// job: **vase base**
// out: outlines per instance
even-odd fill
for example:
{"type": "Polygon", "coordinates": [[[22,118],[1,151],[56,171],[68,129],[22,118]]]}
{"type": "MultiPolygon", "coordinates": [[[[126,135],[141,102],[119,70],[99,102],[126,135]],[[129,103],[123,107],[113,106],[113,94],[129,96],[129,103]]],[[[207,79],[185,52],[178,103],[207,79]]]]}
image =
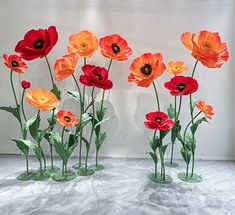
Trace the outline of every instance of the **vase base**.
{"type": "Polygon", "coordinates": [[[17,175],[17,179],[23,181],[32,180],[35,175],[35,172],[31,171],[27,172],[29,173],[25,172],[23,173],[18,176],[17,175]]]}
{"type": "Polygon", "coordinates": [[[33,175],[32,180],[37,181],[44,181],[48,180],[51,176],[51,174],[49,172],[45,171],[44,170],[41,174],[40,170],[36,170],[38,171],[35,171],[34,176],[33,175]]]}
{"type": "Polygon", "coordinates": [[[194,173],[193,177],[187,176],[189,177],[186,177],[186,173],[179,173],[177,176],[180,180],[191,183],[200,183],[202,181],[202,177],[201,176],[194,173]]]}
{"type": "Polygon", "coordinates": [[[72,180],[76,178],[76,176],[77,176],[75,172],[69,171],[67,171],[63,176],[61,171],[59,172],[58,172],[52,175],[52,180],[59,182],[67,182],[72,180]]]}
{"type": "Polygon", "coordinates": [[[150,174],[148,177],[150,180],[151,181],[155,183],[166,184],[168,184],[172,182],[173,180],[171,176],[166,174],[165,176],[165,180],[162,180],[161,174],[159,173],[157,173],[157,177],[156,178],[154,173],[150,174]]]}
{"type": "Polygon", "coordinates": [[[88,168],[86,171],[85,168],[80,168],[80,169],[77,174],[80,176],[90,176],[94,174],[95,173],[94,169],[88,168]]]}
{"type": "Polygon", "coordinates": [[[53,166],[53,169],[52,166],[47,166],[46,171],[49,173],[56,173],[60,171],[60,168],[56,166],[53,166]]]}
{"type": "Polygon", "coordinates": [[[164,162],[164,165],[171,168],[175,168],[179,167],[179,164],[175,162],[170,163],[172,162],[164,162]]]}
{"type": "Polygon", "coordinates": [[[103,165],[99,164],[96,166],[97,165],[92,165],[89,167],[95,171],[100,171],[104,169],[105,167],[103,165]]]}
{"type": "Polygon", "coordinates": [[[76,170],[79,170],[84,168],[85,166],[85,164],[81,163],[82,164],[76,163],[73,165],[72,164],[72,168],[76,170]]]}

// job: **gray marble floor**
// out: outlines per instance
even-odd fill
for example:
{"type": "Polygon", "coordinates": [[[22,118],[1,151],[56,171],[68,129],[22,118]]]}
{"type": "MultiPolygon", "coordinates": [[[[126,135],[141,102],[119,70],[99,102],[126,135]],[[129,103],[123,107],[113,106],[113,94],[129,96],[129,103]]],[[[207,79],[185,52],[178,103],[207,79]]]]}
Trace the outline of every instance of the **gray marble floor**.
{"type": "MultiPolygon", "coordinates": [[[[199,184],[188,184],[180,181],[177,177],[177,173],[184,170],[184,163],[179,161],[180,167],[176,169],[167,168],[167,173],[173,177],[174,181],[168,185],[160,185],[152,183],[148,180],[147,175],[152,171],[152,164],[150,160],[146,159],[116,159],[110,158],[102,159],[102,163],[107,167],[103,170],[90,177],[77,177],[74,181],[63,183],[57,183],[51,180],[44,182],[29,181],[25,182],[16,180],[16,176],[24,170],[24,161],[22,157],[18,156],[14,156],[0,155],[0,214],[3,215],[45,215],[67,215],[71,214],[76,215],[137,215],[171,215],[169,214],[178,215],[208,215],[206,214],[221,215],[225,214],[230,215],[235,215],[235,162],[223,161],[198,161],[196,167],[197,171],[203,178],[203,182],[199,184]]],[[[36,159],[31,158],[31,166],[36,169],[37,166],[36,159]]],[[[76,161],[72,158],[71,163],[76,161]]]]}

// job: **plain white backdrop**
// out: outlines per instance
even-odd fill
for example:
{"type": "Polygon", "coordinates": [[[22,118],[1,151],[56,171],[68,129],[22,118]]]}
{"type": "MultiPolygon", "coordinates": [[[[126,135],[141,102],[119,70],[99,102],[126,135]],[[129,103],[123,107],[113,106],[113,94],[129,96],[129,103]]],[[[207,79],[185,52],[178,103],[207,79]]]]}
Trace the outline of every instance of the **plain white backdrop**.
{"type": "MultiPolygon", "coordinates": [[[[67,53],[68,37],[72,34],[86,29],[92,32],[100,38],[113,33],[118,33],[126,39],[133,50],[133,54],[128,61],[120,62],[115,61],[112,66],[110,77],[114,83],[114,88],[107,95],[108,114],[113,117],[104,127],[108,134],[108,138],[101,151],[101,156],[124,157],[147,157],[146,153],[149,149],[147,138],[151,133],[144,127],[145,114],[151,111],[156,111],[156,103],[153,88],[140,88],[128,83],[129,67],[132,60],[145,52],[162,52],[166,64],[172,60],[184,60],[191,72],[195,60],[180,42],[180,34],[186,31],[195,32],[206,29],[220,32],[223,41],[227,42],[230,55],[229,61],[220,69],[209,69],[199,64],[195,76],[198,80],[200,87],[195,96],[214,106],[215,116],[211,123],[201,126],[197,134],[197,158],[212,159],[235,159],[235,125],[234,121],[235,99],[235,70],[234,52],[235,34],[235,1],[231,0],[111,0],[25,0],[10,0],[6,1],[0,0],[0,54],[7,53],[14,53],[15,45],[24,35],[30,29],[46,28],[51,25],[55,25],[58,31],[59,39],[57,44],[48,57],[53,67],[55,59],[67,53]]],[[[22,76],[15,75],[15,82],[19,93],[20,78],[32,82],[32,87],[51,88],[48,70],[44,58],[28,62],[29,70],[22,76]]],[[[8,113],[0,111],[0,153],[20,153],[10,137],[19,137],[17,122],[8,113]]],[[[0,67],[0,105],[14,105],[13,95],[10,88],[9,71],[4,65],[1,58],[0,67]]],[[[69,98],[63,89],[75,89],[72,77],[58,83],[63,93],[61,108],[78,113],[78,104],[69,98]]],[[[160,93],[161,105],[165,112],[172,99],[162,85],[172,76],[166,73],[156,81],[160,93]]],[[[99,49],[88,62],[89,63],[108,67],[108,59],[103,58],[99,49]]],[[[181,117],[184,123],[189,120],[189,111],[187,107],[188,99],[184,97],[181,117]]],[[[35,115],[35,109],[26,105],[28,117],[35,115]]],[[[180,157],[180,144],[178,143],[175,150],[176,157],[180,157]]],[[[81,72],[82,59],[80,59],[76,76],[78,77],[81,72]]],[[[45,112],[43,118],[45,126],[46,117],[47,112],[45,112]]],[[[97,96],[101,98],[101,92],[97,90],[97,96]]],[[[47,143],[45,142],[45,150],[48,151],[47,143]]]]}

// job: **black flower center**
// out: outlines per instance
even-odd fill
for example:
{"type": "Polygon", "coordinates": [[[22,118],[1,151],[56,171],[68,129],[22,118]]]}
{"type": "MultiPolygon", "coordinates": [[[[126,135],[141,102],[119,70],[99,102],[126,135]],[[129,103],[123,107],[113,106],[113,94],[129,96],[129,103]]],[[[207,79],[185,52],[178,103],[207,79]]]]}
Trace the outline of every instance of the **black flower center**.
{"type": "Polygon", "coordinates": [[[18,67],[19,66],[19,62],[15,61],[17,60],[13,60],[12,59],[11,64],[13,67],[18,67]]]}
{"type": "Polygon", "coordinates": [[[181,92],[188,86],[184,83],[182,82],[180,83],[175,87],[180,91],[181,92]]]}
{"type": "Polygon", "coordinates": [[[141,73],[146,75],[150,75],[152,71],[152,66],[150,64],[146,64],[140,68],[141,73]]]}
{"type": "Polygon", "coordinates": [[[158,117],[155,118],[156,122],[158,122],[160,125],[162,121],[162,118],[158,117]]]}
{"type": "Polygon", "coordinates": [[[94,75],[100,80],[102,80],[102,75],[100,73],[96,72],[94,72],[94,75]]]}
{"type": "Polygon", "coordinates": [[[38,49],[42,49],[43,47],[44,41],[40,39],[38,40],[36,40],[33,45],[34,48],[38,49]]]}
{"type": "Polygon", "coordinates": [[[121,50],[119,46],[115,43],[114,42],[111,46],[114,53],[116,54],[120,52],[121,50]]]}
{"type": "Polygon", "coordinates": [[[66,122],[70,122],[71,120],[72,119],[68,116],[65,116],[63,117],[66,122]]]}

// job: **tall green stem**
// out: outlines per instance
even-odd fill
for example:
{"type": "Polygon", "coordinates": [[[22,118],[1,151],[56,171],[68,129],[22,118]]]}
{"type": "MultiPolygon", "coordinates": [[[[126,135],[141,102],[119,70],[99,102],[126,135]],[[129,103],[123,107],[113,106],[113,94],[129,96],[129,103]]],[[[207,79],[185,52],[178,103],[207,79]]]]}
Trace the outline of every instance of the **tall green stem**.
{"type": "MultiPolygon", "coordinates": [[[[174,114],[174,122],[176,122],[176,117],[177,113],[176,109],[177,103],[177,98],[175,95],[174,100],[174,111],[175,109],[174,114]]],[[[172,165],[173,164],[173,160],[174,148],[175,140],[173,143],[172,141],[171,151],[171,155],[170,164],[172,165]]]]}
{"type": "Polygon", "coordinates": [[[26,160],[26,172],[28,175],[29,171],[28,159],[28,155],[25,156],[26,160]]]}
{"type": "Polygon", "coordinates": [[[182,96],[181,94],[179,104],[178,113],[176,117],[175,122],[178,120],[181,109],[182,101],[182,96]]]}
{"type": "Polygon", "coordinates": [[[62,143],[64,146],[64,136],[65,128],[67,127],[64,126],[62,130],[61,141],[62,139],[62,143]]]}
{"type": "Polygon", "coordinates": [[[54,86],[54,82],[51,68],[49,62],[48,58],[46,57],[48,56],[45,57],[49,71],[52,85],[52,89],[54,86]]]}
{"type": "Polygon", "coordinates": [[[27,121],[27,120],[24,109],[24,101],[25,89],[24,89],[22,94],[21,103],[21,107],[23,116],[25,121],[27,121]]]}
{"type": "Polygon", "coordinates": [[[155,93],[157,102],[158,111],[160,111],[160,103],[158,94],[156,85],[155,85],[154,81],[152,82],[154,89],[155,93]]]}

